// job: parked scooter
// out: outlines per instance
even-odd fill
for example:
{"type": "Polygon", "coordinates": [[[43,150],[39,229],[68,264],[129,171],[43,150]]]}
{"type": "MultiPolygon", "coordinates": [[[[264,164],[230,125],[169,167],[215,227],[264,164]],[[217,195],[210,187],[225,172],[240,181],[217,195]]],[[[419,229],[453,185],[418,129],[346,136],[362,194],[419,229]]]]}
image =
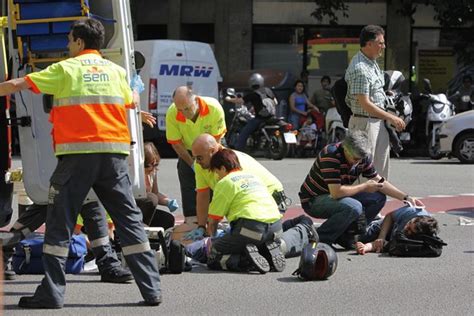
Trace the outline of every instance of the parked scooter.
{"type": "Polygon", "coordinates": [[[343,140],[346,134],[347,130],[344,126],[340,115],[335,107],[332,107],[327,110],[325,119],[325,123],[327,139],[327,143],[334,143],[339,142],[343,140]]]}
{"type": "MultiPolygon", "coordinates": [[[[288,155],[288,144],[296,144],[296,137],[292,131],[292,125],[279,118],[272,116],[266,120],[251,134],[247,140],[246,152],[254,154],[258,152],[262,152],[271,159],[280,160],[288,155]]],[[[226,145],[233,148],[237,142],[241,130],[254,115],[250,112],[246,106],[242,104],[240,105],[236,104],[234,108],[229,110],[230,113],[234,114],[225,137],[226,145]]],[[[235,90],[229,87],[226,91],[226,97],[236,98],[235,90]]]]}
{"type": "Polygon", "coordinates": [[[427,141],[429,157],[436,160],[442,158],[442,155],[439,150],[439,142],[437,139],[437,134],[440,124],[455,115],[454,106],[448,99],[446,95],[442,93],[438,94],[432,94],[432,89],[430,80],[425,78],[423,81],[424,85],[424,93],[420,95],[420,104],[427,106],[425,129],[425,134],[427,141]]]}
{"type": "Polygon", "coordinates": [[[412,120],[413,107],[409,93],[409,84],[408,82],[400,71],[393,70],[385,71],[385,83],[384,90],[387,91],[386,102],[386,111],[404,120],[406,126],[405,130],[401,132],[397,132],[395,128],[385,121],[385,123],[389,134],[391,147],[392,151],[398,156],[403,151],[404,145],[410,143],[411,139],[411,132],[414,127],[410,124],[412,120]]]}

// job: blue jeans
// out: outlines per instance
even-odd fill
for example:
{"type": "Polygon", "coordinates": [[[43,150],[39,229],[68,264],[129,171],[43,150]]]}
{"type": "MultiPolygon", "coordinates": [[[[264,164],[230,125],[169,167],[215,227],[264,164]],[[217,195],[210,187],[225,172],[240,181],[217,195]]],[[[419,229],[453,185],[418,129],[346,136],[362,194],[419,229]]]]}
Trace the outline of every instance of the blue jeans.
{"type": "Polygon", "coordinates": [[[255,117],[247,122],[247,123],[242,129],[240,132],[239,137],[235,146],[235,150],[236,149],[240,151],[244,151],[245,149],[248,137],[258,128],[261,123],[265,121],[265,119],[257,117],[255,117]]]}
{"type": "Polygon", "coordinates": [[[293,128],[293,130],[298,130],[300,127],[300,123],[301,114],[293,112],[291,112],[288,116],[288,122],[292,124],[293,128]]]}
{"type": "Polygon", "coordinates": [[[362,192],[351,197],[347,197],[336,200],[331,198],[329,194],[321,195],[314,198],[309,202],[310,208],[304,210],[308,215],[317,218],[327,219],[317,230],[321,242],[329,244],[333,244],[346,230],[350,224],[357,220],[364,211],[367,223],[371,223],[386,203],[386,196],[380,192],[370,193],[362,192]]]}

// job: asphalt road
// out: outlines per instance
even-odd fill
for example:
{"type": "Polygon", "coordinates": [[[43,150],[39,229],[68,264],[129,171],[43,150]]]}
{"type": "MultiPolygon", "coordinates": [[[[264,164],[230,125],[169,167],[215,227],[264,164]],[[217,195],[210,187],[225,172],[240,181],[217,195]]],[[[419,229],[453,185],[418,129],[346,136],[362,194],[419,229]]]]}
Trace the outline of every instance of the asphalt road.
{"type": "MultiPolygon", "coordinates": [[[[28,311],[19,309],[16,305],[21,296],[32,295],[42,276],[19,276],[16,281],[4,281],[4,315],[76,315],[81,314],[86,315],[145,315],[156,313],[163,315],[208,314],[219,315],[268,315],[272,314],[363,315],[379,314],[390,315],[467,315],[472,313],[474,289],[474,226],[459,226],[459,216],[474,220],[474,166],[459,165],[456,160],[433,161],[429,160],[408,159],[404,160],[392,160],[390,181],[412,195],[422,197],[437,195],[435,216],[441,223],[441,236],[448,244],[440,258],[393,258],[375,254],[359,256],[350,251],[338,251],[338,270],[328,281],[302,282],[290,274],[297,268],[299,258],[288,259],[286,271],[279,273],[269,273],[265,275],[212,272],[203,267],[195,267],[193,271],[178,275],[162,275],[164,303],[158,307],[148,307],[136,306],[141,299],[138,289],[134,284],[119,285],[99,283],[99,276],[92,273],[67,276],[68,282],[65,305],[62,310],[28,311]]],[[[292,214],[298,211],[297,191],[312,163],[312,159],[286,159],[282,161],[260,161],[283,182],[287,193],[293,200],[292,214]]],[[[176,172],[176,160],[164,159],[160,167],[161,184],[161,190],[174,197],[179,197],[179,189],[176,172]]]]}

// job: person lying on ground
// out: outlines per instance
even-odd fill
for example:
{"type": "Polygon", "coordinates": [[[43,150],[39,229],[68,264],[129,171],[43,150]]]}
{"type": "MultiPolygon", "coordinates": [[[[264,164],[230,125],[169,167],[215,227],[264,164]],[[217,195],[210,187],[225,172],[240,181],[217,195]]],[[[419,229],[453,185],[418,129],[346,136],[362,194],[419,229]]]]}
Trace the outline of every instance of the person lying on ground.
{"type": "Polygon", "coordinates": [[[360,242],[356,242],[356,249],[358,254],[363,255],[369,252],[375,252],[379,253],[383,251],[385,245],[399,232],[403,232],[405,236],[409,237],[421,233],[432,236],[437,234],[439,230],[439,226],[437,220],[431,216],[432,215],[423,208],[417,208],[409,206],[404,206],[386,215],[384,219],[379,220],[372,222],[368,229],[366,240],[371,241],[366,243],[360,242]]]}

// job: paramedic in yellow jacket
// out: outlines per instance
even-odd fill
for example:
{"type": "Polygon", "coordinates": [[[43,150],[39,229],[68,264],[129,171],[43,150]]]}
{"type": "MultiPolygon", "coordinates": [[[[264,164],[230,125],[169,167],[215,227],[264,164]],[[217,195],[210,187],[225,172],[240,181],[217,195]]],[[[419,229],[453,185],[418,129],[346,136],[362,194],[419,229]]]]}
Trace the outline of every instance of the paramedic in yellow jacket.
{"type": "Polygon", "coordinates": [[[285,266],[285,260],[276,241],[282,233],[281,215],[274,200],[263,183],[255,176],[242,170],[237,155],[231,149],[222,149],[213,155],[210,164],[210,169],[216,172],[220,180],[215,186],[214,195],[209,210],[209,232],[215,236],[218,224],[225,216],[232,226],[230,232],[221,237],[212,239],[209,251],[207,264],[211,269],[239,271],[246,270],[253,265],[259,272],[265,273],[272,269],[276,271],[282,271],[285,266]]]}
{"type": "Polygon", "coordinates": [[[186,222],[190,224],[197,222],[196,215],[196,187],[194,169],[194,161],[191,152],[191,147],[196,137],[203,133],[207,133],[213,136],[218,143],[225,134],[226,130],[224,111],[222,107],[216,99],[209,97],[196,96],[188,86],[181,86],[176,89],[173,96],[173,102],[168,109],[166,115],[166,134],[167,142],[171,144],[179,157],[177,167],[182,199],[183,212],[186,222]]]}
{"type": "MultiPolygon", "coordinates": [[[[209,169],[212,156],[224,146],[215,141],[213,137],[208,134],[202,134],[193,141],[192,152],[195,159],[194,170],[195,170],[197,199],[196,203],[198,222],[198,227],[186,235],[185,238],[196,240],[201,238],[205,232],[205,226],[207,222],[207,214],[210,201],[211,192],[214,188],[218,180],[217,174],[209,169]]],[[[278,205],[282,213],[286,211],[286,197],[281,183],[278,179],[256,160],[247,154],[234,150],[239,160],[244,171],[249,172],[259,177],[266,186],[269,192],[274,198],[278,205]]]]}
{"type": "MultiPolygon", "coordinates": [[[[42,71],[31,73],[25,77],[11,80],[0,84],[0,95],[6,95],[25,89],[29,89],[36,93],[52,94],[54,98],[53,108],[50,114],[50,120],[53,125],[52,135],[55,153],[58,158],[58,163],[50,181],[49,200],[43,256],[45,276],[33,297],[20,298],[19,306],[26,308],[62,308],[64,303],[65,283],[64,267],[68,252],[69,241],[84,199],[92,187],[116,224],[116,232],[121,241],[123,253],[147,306],[161,304],[160,279],[154,254],[151,249],[143,227],[142,216],[134,201],[128,174],[128,166],[126,158],[130,150],[130,139],[127,121],[127,109],[133,107],[131,91],[123,68],[101,57],[99,50],[104,43],[105,29],[99,21],[89,18],[75,21],[68,36],[68,47],[71,58],[51,65],[42,71]]],[[[97,243],[109,243],[107,235],[97,243]]]]}

